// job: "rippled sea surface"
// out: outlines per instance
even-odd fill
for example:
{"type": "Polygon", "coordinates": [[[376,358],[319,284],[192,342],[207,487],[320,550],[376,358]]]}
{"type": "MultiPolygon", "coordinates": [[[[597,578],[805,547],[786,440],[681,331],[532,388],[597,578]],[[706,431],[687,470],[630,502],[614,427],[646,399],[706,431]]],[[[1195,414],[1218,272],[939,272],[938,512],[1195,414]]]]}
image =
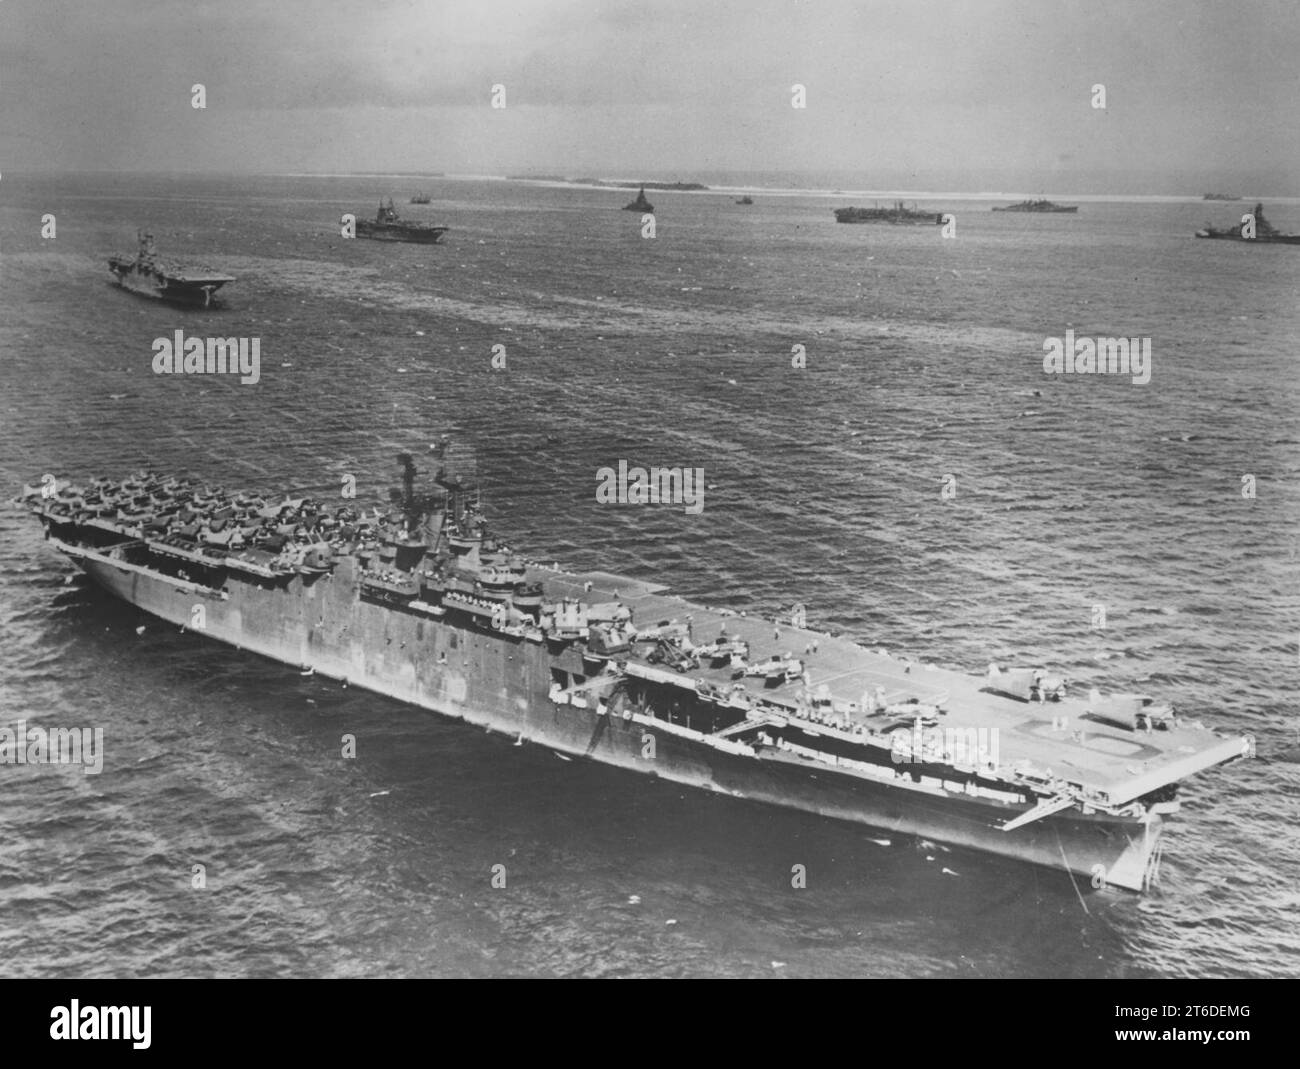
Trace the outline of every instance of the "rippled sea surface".
{"type": "MultiPolygon", "coordinates": [[[[870,831],[696,792],[554,755],[179,632],[101,594],[42,542],[39,526],[15,508],[0,509],[0,722],[104,728],[106,765],[98,777],[65,767],[0,766],[0,973],[13,976],[475,975],[1274,976],[1300,973],[1300,723],[1293,707],[1300,670],[1300,249],[1192,240],[1205,221],[1224,226],[1250,205],[1085,202],[1078,216],[995,215],[975,199],[925,205],[956,214],[957,230],[836,225],[829,209],[853,198],[655,194],[657,235],[647,240],[620,192],[490,181],[337,178],[31,177],[5,173],[0,197],[0,490],[7,497],[43,474],[120,474],[144,465],[234,487],[334,492],[353,473],[362,499],[387,497],[401,449],[422,455],[444,433],[483,483],[489,519],[531,556],[664,581],[694,601],[772,615],[802,600],[814,626],[978,673],[991,661],[1054,665],[1080,687],[1150,691],[1211,726],[1256,736],[1258,756],[1191,778],[1167,834],[1162,886],[1146,898],[1076,887],[1066,874],[904,841],[881,847],[870,831]],[[133,249],[136,226],[153,229],[160,254],[237,275],[217,312],[181,311],[111,287],[104,256],[133,249]],[[597,505],[596,469],[620,461],[705,468],[705,510],[597,505]],[[261,381],[153,375],[151,342],[175,332],[261,338],[261,381]],[[1150,337],[1152,380],[1043,374],[1043,340],[1065,333],[1150,337]],[[340,213],[370,214],[379,195],[395,196],[404,215],[453,227],[439,248],[341,240],[340,213]],[[340,758],[342,734],[358,736],[357,759],[340,758]],[[56,215],[56,240],[41,240],[43,214],[56,215]],[[807,889],[791,888],[793,864],[807,866],[807,889]],[[423,187],[433,205],[404,206],[423,187]]],[[[1282,230],[1300,231],[1300,202],[1265,205],[1282,230]]]]}

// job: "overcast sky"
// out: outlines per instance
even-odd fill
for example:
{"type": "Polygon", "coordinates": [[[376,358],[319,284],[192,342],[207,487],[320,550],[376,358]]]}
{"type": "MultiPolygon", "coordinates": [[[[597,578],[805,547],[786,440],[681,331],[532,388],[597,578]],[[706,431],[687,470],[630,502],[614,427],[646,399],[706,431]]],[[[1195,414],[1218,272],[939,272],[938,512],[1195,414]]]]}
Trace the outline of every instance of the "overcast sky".
{"type": "Polygon", "coordinates": [[[497,174],[536,171],[615,177],[733,172],[844,172],[866,188],[1178,193],[1220,187],[1264,194],[1300,194],[1300,3],[1295,0],[858,0],[93,0],[0,0],[0,170],[169,170],[281,172],[430,171],[497,174]],[[195,82],[206,86],[206,110],[190,106],[195,82]],[[806,109],[790,106],[795,83],[806,86],[806,109]],[[1106,110],[1092,108],[1092,86],[1105,85],[1106,110]],[[505,85],[505,109],[491,108],[492,86],[505,85]]]}

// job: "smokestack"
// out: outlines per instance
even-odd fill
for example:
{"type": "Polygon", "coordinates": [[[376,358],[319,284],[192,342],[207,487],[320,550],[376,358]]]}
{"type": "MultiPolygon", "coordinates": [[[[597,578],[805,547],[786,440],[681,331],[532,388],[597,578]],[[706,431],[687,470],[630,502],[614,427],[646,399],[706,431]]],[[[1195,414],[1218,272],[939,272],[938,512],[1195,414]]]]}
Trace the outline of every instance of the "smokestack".
{"type": "Polygon", "coordinates": [[[416,470],[411,454],[403,452],[399,454],[397,458],[403,469],[403,484],[402,509],[407,519],[408,528],[414,530],[418,523],[419,517],[415,515],[414,492],[414,483],[416,475],[416,470]]]}

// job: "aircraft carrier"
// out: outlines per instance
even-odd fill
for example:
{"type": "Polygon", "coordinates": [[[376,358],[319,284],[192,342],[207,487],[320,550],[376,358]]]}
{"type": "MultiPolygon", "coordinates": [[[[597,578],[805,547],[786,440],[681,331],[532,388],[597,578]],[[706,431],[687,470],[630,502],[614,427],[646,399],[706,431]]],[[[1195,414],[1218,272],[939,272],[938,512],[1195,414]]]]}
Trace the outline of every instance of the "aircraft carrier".
{"type": "Polygon", "coordinates": [[[710,609],[671,595],[663,585],[597,571],[575,574],[527,560],[488,530],[475,489],[440,468],[431,488],[419,493],[413,459],[402,454],[402,484],[386,506],[364,509],[350,501],[226,491],[142,471],[120,482],[98,478],[79,486],[50,474],[13,499],[40,519],[48,540],[108,592],[173,624],[258,654],[552,749],[682,784],[1058,869],[1093,886],[1145,891],[1158,876],[1164,818],[1176,811],[1179,780],[1249,753],[1250,740],[1218,734],[1146,695],[1070,695],[1067,683],[1044,665],[990,666],[986,676],[973,676],[903,659],[806,627],[802,608],[779,620],[710,609]]]}
{"type": "Polygon", "coordinates": [[[885,223],[893,225],[943,224],[943,213],[939,213],[917,210],[914,204],[910,209],[901,200],[895,202],[893,206],[883,208],[877,205],[871,208],[848,207],[832,209],[838,223],[860,224],[865,223],[885,223]]]}
{"type": "Polygon", "coordinates": [[[449,227],[401,220],[390,198],[386,204],[380,203],[373,221],[357,219],[355,223],[356,238],[423,244],[439,244],[449,227]]]}
{"type": "Polygon", "coordinates": [[[214,295],[223,286],[236,280],[231,276],[213,271],[190,269],[166,264],[158,258],[151,234],[139,230],[137,234],[138,246],[136,255],[117,254],[108,258],[108,264],[115,282],[124,288],[141,295],[179,304],[209,307],[215,303],[214,295]]]}

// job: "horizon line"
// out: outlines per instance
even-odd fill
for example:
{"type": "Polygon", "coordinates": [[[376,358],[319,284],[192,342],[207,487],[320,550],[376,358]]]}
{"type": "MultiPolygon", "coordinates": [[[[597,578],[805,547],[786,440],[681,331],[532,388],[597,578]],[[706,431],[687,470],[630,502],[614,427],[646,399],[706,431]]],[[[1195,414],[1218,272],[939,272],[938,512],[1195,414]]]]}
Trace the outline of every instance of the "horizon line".
{"type": "MultiPolygon", "coordinates": [[[[537,183],[554,187],[599,190],[605,188],[568,177],[557,178],[558,171],[532,176],[522,172],[510,175],[478,172],[400,171],[244,171],[148,169],[5,168],[5,173],[15,176],[88,176],[103,175],[177,178],[232,178],[417,179],[453,181],[511,181],[537,183]]],[[[1137,192],[1129,190],[1103,193],[1036,189],[1032,191],[911,189],[892,187],[832,189],[825,186],[717,185],[701,190],[656,190],[656,194],[707,195],[711,193],[760,192],[776,196],[898,196],[922,199],[948,198],[1003,199],[1018,197],[1061,197],[1074,200],[1137,199],[1205,200],[1206,192],[1137,192]]],[[[1251,201],[1300,199],[1300,193],[1254,192],[1235,194],[1236,200],[1208,200],[1204,202],[1226,204],[1251,201]]],[[[657,183],[672,181],[699,181],[689,173],[675,179],[599,175],[589,176],[600,182],[657,183]]],[[[739,178],[747,173],[771,176],[824,176],[835,171],[719,171],[739,178]]]]}

